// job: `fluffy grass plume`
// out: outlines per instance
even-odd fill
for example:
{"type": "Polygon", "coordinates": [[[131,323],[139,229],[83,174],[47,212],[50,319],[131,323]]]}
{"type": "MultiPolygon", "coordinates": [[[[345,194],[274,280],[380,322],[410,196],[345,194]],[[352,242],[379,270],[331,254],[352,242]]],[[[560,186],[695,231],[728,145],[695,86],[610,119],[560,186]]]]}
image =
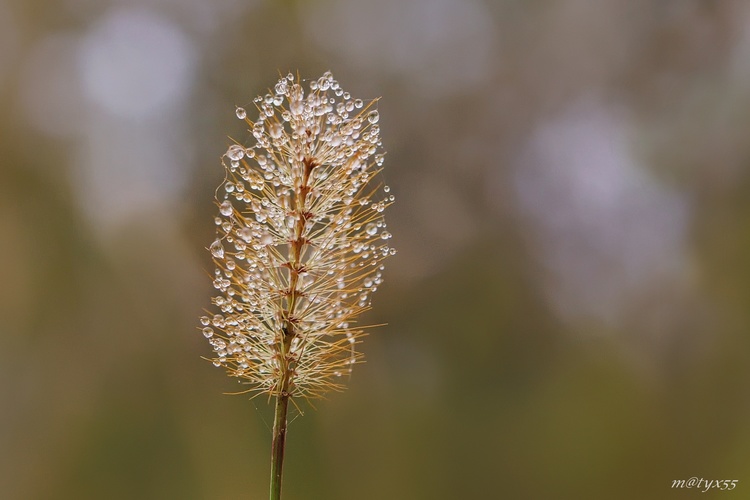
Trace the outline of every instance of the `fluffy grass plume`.
{"type": "Polygon", "coordinates": [[[276,398],[272,459],[271,498],[279,498],[288,401],[298,398],[318,398],[328,391],[343,389],[343,378],[362,357],[356,348],[364,333],[356,318],[370,307],[372,295],[382,283],[383,259],[395,253],[382,213],[395,200],[388,187],[376,182],[383,163],[377,101],[362,102],[344,91],[328,71],[321,78],[307,82],[291,74],[280,79],[269,93],[254,100],[258,113],[251,118],[244,108],[236,108],[237,117],[247,124],[255,144],[232,143],[221,159],[227,176],[217,191],[217,236],[209,248],[215,264],[213,310],[201,318],[202,331],[214,350],[213,364],[249,386],[246,390],[276,398]]]}

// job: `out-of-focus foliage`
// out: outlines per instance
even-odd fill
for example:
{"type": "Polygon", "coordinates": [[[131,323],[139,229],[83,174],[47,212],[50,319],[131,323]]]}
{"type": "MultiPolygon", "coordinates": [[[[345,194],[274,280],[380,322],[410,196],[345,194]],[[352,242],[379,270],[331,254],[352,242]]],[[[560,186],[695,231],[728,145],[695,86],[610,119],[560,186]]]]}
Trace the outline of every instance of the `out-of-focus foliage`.
{"type": "Polygon", "coordinates": [[[0,399],[0,498],[12,500],[265,498],[268,481],[271,415],[266,400],[220,394],[242,389],[200,357],[210,355],[196,321],[212,292],[208,247],[214,236],[213,192],[223,176],[220,160],[232,137],[242,143],[248,137],[234,113],[288,71],[314,76],[330,69],[351,94],[379,101],[388,182],[398,200],[388,217],[398,254],[391,262],[367,323],[386,323],[364,343],[367,362],[355,371],[347,390],[315,405],[290,424],[284,490],[287,499],[682,498],[687,492],[670,489],[674,478],[739,479],[735,492],[708,492],[705,498],[742,494],[750,485],[750,362],[750,6],[742,2],[616,0],[543,2],[473,0],[141,1],[0,1],[0,399]]]}

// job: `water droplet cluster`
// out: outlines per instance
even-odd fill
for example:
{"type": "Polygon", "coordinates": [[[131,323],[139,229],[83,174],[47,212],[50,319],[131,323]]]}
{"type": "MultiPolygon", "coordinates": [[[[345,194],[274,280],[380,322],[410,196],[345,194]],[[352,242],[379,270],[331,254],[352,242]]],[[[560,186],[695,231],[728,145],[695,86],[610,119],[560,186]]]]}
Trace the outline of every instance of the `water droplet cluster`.
{"type": "Polygon", "coordinates": [[[251,386],[249,390],[277,395],[284,390],[293,396],[313,398],[343,387],[340,379],[361,357],[355,348],[365,331],[356,325],[356,317],[370,307],[371,297],[382,283],[383,259],[395,254],[382,212],[395,200],[389,189],[376,180],[384,162],[376,103],[353,99],[328,72],[318,79],[306,82],[289,75],[280,79],[269,93],[254,100],[259,115],[253,122],[244,108],[236,108],[236,116],[247,124],[255,142],[251,145],[231,144],[222,158],[227,177],[218,191],[217,237],[208,248],[216,265],[213,284],[217,292],[211,301],[217,312],[200,317],[201,331],[214,348],[213,363],[251,386]]]}

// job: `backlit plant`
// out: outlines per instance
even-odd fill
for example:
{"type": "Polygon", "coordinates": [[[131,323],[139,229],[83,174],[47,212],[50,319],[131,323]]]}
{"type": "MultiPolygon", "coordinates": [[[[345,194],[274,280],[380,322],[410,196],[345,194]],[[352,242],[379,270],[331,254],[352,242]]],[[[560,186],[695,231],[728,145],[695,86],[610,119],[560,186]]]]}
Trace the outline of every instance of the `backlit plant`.
{"type": "Polygon", "coordinates": [[[389,189],[376,181],[383,163],[377,102],[351,98],[328,71],[319,79],[305,82],[291,75],[281,78],[270,92],[255,99],[257,118],[251,119],[244,108],[236,108],[237,117],[247,124],[255,144],[232,143],[222,158],[227,177],[217,191],[217,236],[209,248],[215,262],[213,311],[200,318],[202,331],[214,350],[213,364],[249,386],[247,390],[275,398],[275,416],[272,447],[271,500],[280,498],[282,467],[289,401],[318,398],[328,391],[344,389],[343,378],[362,357],[356,348],[365,332],[356,322],[359,315],[370,307],[371,297],[382,283],[383,259],[395,254],[382,212],[395,200],[389,189]]]}

